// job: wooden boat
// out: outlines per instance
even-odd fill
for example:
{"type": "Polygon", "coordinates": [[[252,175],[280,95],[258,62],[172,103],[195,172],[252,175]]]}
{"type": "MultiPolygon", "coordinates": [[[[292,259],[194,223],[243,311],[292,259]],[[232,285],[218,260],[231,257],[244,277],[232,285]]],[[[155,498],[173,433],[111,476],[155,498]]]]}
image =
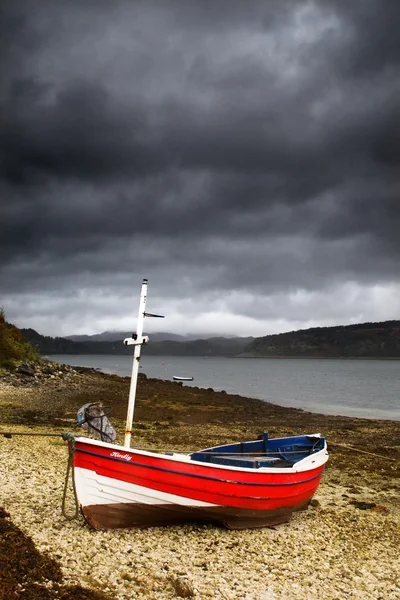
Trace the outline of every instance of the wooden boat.
{"type": "Polygon", "coordinates": [[[131,448],[130,444],[140,349],[149,339],[142,337],[143,317],[152,315],[144,311],[147,295],[147,280],[143,280],[137,333],[124,342],[135,346],[124,446],[101,440],[69,435],[68,440],[73,468],[76,499],[87,522],[96,529],[108,529],[176,524],[191,521],[218,523],[232,529],[260,527],[286,522],[295,511],[306,509],[319,484],[328,455],[326,441],[320,434],[304,435],[271,439],[264,433],[261,439],[218,446],[186,454],[168,452],[162,453],[131,448]]]}
{"type": "Polygon", "coordinates": [[[194,377],[187,377],[173,376],[173,380],[178,381],[193,381],[194,379],[194,377]]]}

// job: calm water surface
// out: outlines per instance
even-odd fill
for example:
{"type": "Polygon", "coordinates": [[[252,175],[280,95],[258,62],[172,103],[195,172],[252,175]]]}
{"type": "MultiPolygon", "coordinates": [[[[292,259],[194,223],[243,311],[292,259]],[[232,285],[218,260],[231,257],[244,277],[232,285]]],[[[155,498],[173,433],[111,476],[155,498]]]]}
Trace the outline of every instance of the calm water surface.
{"type": "MultiPolygon", "coordinates": [[[[172,381],[172,376],[193,376],[194,380],[183,384],[205,388],[210,387],[217,391],[225,390],[229,393],[269,401],[282,406],[302,408],[313,412],[380,419],[400,420],[400,361],[391,360],[281,359],[249,359],[182,357],[143,356],[141,359],[141,371],[149,377],[172,381]]],[[[127,376],[131,376],[132,360],[130,356],[100,355],[54,355],[47,358],[60,363],[97,368],[104,372],[127,376]]]]}

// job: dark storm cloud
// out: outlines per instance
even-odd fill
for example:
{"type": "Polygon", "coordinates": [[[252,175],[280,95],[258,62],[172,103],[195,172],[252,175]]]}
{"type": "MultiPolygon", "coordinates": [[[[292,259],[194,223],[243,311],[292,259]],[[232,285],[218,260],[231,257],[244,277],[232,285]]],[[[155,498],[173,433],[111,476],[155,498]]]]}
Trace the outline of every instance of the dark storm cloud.
{"type": "Polygon", "coordinates": [[[398,282],[399,237],[400,85],[399,8],[396,2],[375,0],[303,2],[262,1],[146,2],[10,2],[5,2],[0,21],[0,47],[3,64],[0,86],[2,148],[0,152],[1,170],[0,274],[4,292],[67,290],[75,283],[99,288],[118,274],[148,273],[158,281],[160,295],[174,296],[174,276],[188,277],[183,295],[200,297],[206,288],[226,293],[252,288],[258,295],[321,289],[353,280],[362,285],[398,282]]]}
{"type": "Polygon", "coordinates": [[[383,0],[379,2],[372,0],[358,1],[350,3],[345,0],[327,0],[325,3],[328,8],[334,7],[344,23],[349,30],[349,34],[345,46],[342,50],[342,59],[338,65],[353,77],[370,76],[378,72],[398,67],[399,59],[398,27],[400,20],[400,7],[398,3],[390,0],[383,0]]]}

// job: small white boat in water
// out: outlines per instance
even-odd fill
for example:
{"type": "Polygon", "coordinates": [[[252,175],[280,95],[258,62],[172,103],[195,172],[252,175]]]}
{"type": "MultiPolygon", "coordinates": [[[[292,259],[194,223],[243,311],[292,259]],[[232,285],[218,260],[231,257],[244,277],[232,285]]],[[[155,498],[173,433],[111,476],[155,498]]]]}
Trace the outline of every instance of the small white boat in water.
{"type": "Polygon", "coordinates": [[[193,381],[194,377],[187,377],[173,376],[173,380],[178,381],[193,381]]]}

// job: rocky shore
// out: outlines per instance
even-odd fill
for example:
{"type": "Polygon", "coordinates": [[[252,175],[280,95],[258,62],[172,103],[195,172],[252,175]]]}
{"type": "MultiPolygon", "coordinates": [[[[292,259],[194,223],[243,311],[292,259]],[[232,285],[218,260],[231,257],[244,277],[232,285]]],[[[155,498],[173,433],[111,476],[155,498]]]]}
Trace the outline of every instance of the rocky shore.
{"type": "MultiPolygon", "coordinates": [[[[322,415],[284,408],[264,402],[142,377],[139,379],[133,443],[142,448],[187,451],[217,443],[254,438],[264,429],[272,436],[321,431],[328,438],[330,458],[322,483],[309,510],[296,515],[289,524],[251,531],[229,531],[210,525],[198,525],[104,532],[90,530],[81,518],[69,520],[60,512],[68,457],[60,432],[67,430],[77,433],[76,412],[83,403],[100,400],[113,408],[110,418],[122,438],[130,379],[48,363],[37,365],[23,365],[15,373],[0,376],[0,431],[20,433],[56,433],[59,437],[26,436],[0,437],[2,476],[0,487],[0,600],[20,599],[33,600],[168,600],[178,598],[229,600],[398,600],[400,596],[400,566],[398,554],[400,534],[400,422],[360,419],[322,415]],[[349,445],[365,452],[354,452],[349,445]]],[[[70,489],[66,508],[70,515],[74,509],[70,489]]]]}

